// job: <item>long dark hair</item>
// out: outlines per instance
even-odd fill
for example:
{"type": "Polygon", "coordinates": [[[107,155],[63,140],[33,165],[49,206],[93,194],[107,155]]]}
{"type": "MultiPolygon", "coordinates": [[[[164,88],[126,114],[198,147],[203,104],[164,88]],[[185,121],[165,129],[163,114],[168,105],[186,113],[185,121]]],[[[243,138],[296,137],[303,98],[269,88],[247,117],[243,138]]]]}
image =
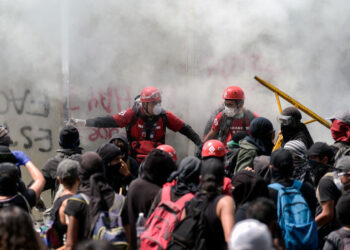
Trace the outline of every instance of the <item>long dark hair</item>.
{"type": "Polygon", "coordinates": [[[202,165],[201,172],[202,184],[201,188],[201,192],[206,194],[209,199],[213,198],[214,197],[218,194],[218,190],[221,185],[222,187],[224,175],[224,166],[223,162],[219,159],[215,158],[209,158],[205,160],[204,160],[202,165]]]}
{"type": "Polygon", "coordinates": [[[35,250],[42,249],[43,245],[39,243],[40,238],[34,230],[32,221],[28,214],[22,209],[15,206],[11,206],[0,209],[0,250],[19,250],[17,249],[35,250]]]}

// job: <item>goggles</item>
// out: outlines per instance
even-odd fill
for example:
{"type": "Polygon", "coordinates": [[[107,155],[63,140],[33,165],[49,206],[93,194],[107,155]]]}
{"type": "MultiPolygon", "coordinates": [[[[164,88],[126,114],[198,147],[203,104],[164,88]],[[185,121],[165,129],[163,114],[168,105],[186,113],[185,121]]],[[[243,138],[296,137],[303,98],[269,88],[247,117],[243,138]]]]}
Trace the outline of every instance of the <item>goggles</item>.
{"type": "Polygon", "coordinates": [[[278,117],[277,115],[277,121],[282,125],[287,126],[292,124],[294,120],[292,116],[279,115],[278,117]]]}

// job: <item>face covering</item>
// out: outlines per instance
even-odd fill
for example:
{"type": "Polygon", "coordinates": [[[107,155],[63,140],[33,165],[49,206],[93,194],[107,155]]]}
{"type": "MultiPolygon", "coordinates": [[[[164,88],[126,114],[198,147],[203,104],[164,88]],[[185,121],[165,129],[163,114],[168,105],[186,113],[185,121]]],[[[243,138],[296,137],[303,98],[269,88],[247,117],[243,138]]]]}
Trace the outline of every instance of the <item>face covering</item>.
{"type": "Polygon", "coordinates": [[[334,183],[339,191],[343,191],[344,190],[344,186],[339,177],[337,172],[333,172],[333,179],[334,183]]]}
{"type": "Polygon", "coordinates": [[[313,174],[311,177],[315,185],[319,185],[318,184],[320,180],[327,172],[330,167],[330,166],[320,162],[318,162],[314,160],[309,160],[308,162],[312,170],[313,174]]]}
{"type": "Polygon", "coordinates": [[[162,104],[158,103],[153,107],[153,114],[157,116],[158,115],[160,114],[162,110],[161,105],[162,104]]]}
{"type": "Polygon", "coordinates": [[[235,117],[233,116],[237,115],[238,111],[238,109],[230,108],[226,106],[225,105],[224,112],[227,117],[235,117]]]}

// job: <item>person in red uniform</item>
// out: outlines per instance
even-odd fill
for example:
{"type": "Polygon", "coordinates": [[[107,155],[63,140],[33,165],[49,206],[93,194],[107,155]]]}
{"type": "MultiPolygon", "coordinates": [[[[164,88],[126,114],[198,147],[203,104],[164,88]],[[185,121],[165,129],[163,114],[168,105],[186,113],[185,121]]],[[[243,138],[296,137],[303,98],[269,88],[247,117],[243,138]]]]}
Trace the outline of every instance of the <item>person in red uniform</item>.
{"type": "Polygon", "coordinates": [[[161,104],[161,95],[159,90],[154,87],[145,87],[140,94],[140,103],[113,116],[99,117],[88,119],[86,120],[71,118],[68,123],[72,125],[103,128],[112,127],[125,127],[131,148],[131,155],[140,162],[145,158],[148,153],[158,146],[165,143],[166,127],[175,132],[179,132],[187,137],[195,143],[199,149],[202,144],[202,142],[198,134],[187,124],[171,112],[167,110],[162,109],[161,104]]]}
{"type": "Polygon", "coordinates": [[[216,116],[213,120],[209,120],[208,125],[211,121],[211,128],[209,132],[205,131],[204,141],[212,139],[217,139],[221,141],[225,144],[230,141],[233,135],[240,131],[247,131],[249,134],[249,127],[251,122],[257,115],[249,110],[243,108],[244,104],[245,96],[243,91],[240,87],[236,86],[228,86],[224,91],[223,95],[224,103],[223,107],[220,107],[216,112],[216,116]]]}

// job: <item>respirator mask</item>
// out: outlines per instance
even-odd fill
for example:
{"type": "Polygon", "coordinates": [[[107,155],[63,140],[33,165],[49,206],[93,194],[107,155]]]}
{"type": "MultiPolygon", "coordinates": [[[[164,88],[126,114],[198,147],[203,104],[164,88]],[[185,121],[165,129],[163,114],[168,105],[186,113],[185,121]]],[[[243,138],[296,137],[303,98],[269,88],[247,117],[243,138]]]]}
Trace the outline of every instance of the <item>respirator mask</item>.
{"type": "Polygon", "coordinates": [[[157,103],[153,108],[153,114],[156,115],[156,116],[160,114],[162,110],[161,103],[157,103]]]}
{"type": "Polygon", "coordinates": [[[224,110],[224,114],[228,117],[233,117],[237,115],[239,111],[239,109],[236,109],[232,107],[229,107],[225,106],[224,110]]]}

